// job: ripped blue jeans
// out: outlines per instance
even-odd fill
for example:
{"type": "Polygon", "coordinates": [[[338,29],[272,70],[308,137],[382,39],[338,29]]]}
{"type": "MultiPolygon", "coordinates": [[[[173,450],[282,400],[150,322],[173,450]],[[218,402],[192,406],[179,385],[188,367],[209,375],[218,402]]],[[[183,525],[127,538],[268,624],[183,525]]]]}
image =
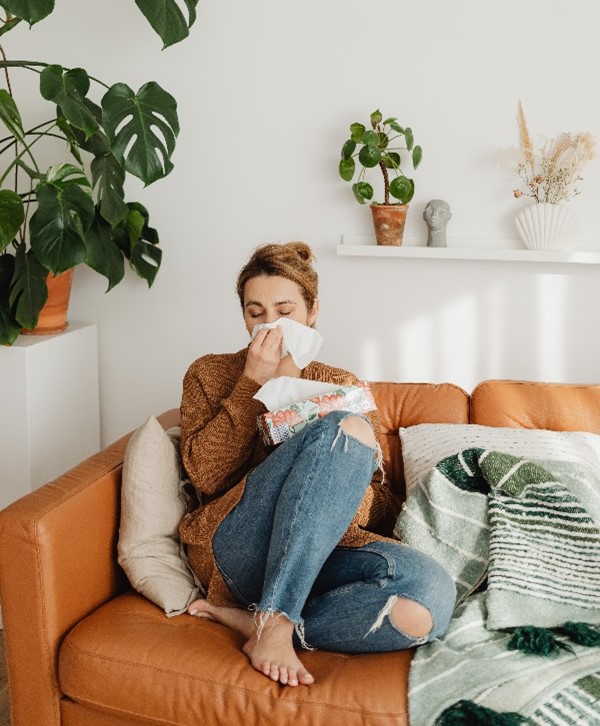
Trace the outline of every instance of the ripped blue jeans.
{"type": "Polygon", "coordinates": [[[442,636],[447,629],[455,602],[455,585],[446,571],[427,555],[399,543],[376,542],[357,548],[337,547],[352,520],[376,469],[379,452],[342,430],[340,424],[351,413],[335,411],[312,423],[276,449],[249,475],[242,499],[219,525],[212,542],[215,561],[231,593],[240,605],[265,613],[279,612],[295,624],[295,645],[352,653],[378,652],[405,649],[442,636]],[[414,637],[401,631],[390,619],[391,607],[398,597],[416,601],[428,609],[433,619],[433,628],[427,636],[414,637]]]}

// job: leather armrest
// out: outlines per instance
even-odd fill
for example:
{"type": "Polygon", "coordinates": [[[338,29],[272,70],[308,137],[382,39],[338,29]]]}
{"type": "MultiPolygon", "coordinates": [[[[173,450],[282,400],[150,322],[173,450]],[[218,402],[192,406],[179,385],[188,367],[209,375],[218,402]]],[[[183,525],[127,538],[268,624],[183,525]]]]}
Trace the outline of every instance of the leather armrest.
{"type": "MultiPolygon", "coordinates": [[[[57,669],[58,651],[62,640],[75,624],[128,585],[117,563],[117,542],[119,522],[121,470],[129,434],[57,479],[17,501],[0,513],[0,600],[3,620],[13,726],[40,724],[47,726],[60,723],[59,703],[61,695],[57,669]]],[[[174,409],[158,417],[165,428],[179,424],[179,411],[174,409]]]]}

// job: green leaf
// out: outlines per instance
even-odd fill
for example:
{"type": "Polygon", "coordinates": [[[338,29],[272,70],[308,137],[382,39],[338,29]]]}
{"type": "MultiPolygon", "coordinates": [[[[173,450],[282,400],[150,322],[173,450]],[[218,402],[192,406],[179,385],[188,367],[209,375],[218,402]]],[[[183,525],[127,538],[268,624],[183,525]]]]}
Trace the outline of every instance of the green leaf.
{"type": "Polygon", "coordinates": [[[356,142],[350,139],[344,143],[341,154],[341,158],[344,160],[351,158],[356,148],[356,142]]]}
{"type": "Polygon", "coordinates": [[[383,150],[383,149],[388,148],[387,147],[389,143],[389,138],[386,133],[380,132],[378,134],[379,139],[378,143],[378,147],[383,150]]]}
{"type": "Polygon", "coordinates": [[[418,169],[417,168],[421,162],[422,158],[422,148],[418,145],[413,148],[412,159],[414,169],[418,169]]]}
{"type": "Polygon", "coordinates": [[[383,118],[381,113],[378,109],[372,113],[370,117],[371,123],[373,128],[375,128],[377,124],[381,122],[382,118],[383,118]]]}
{"type": "Polygon", "coordinates": [[[404,132],[407,149],[410,150],[413,148],[414,141],[413,134],[411,129],[407,127],[404,132]]]}
{"type": "Polygon", "coordinates": [[[396,117],[388,117],[383,121],[383,125],[391,125],[391,122],[395,122],[397,120],[396,117]]]}
{"type": "Polygon", "coordinates": [[[0,252],[4,250],[13,240],[19,229],[24,222],[25,216],[24,204],[20,196],[11,190],[5,189],[0,190],[0,252]]]}
{"type": "Polygon", "coordinates": [[[61,130],[67,141],[71,153],[79,164],[83,165],[82,157],[79,151],[80,144],[75,133],[77,131],[81,139],[85,139],[85,135],[78,130],[76,130],[72,127],[59,109],[56,120],[57,126],[61,130]]]}
{"type": "Polygon", "coordinates": [[[11,345],[16,339],[20,332],[21,327],[17,322],[12,312],[9,300],[10,294],[10,288],[14,274],[15,264],[15,258],[9,254],[4,254],[0,256],[0,345],[11,345]]]}
{"type": "Polygon", "coordinates": [[[395,119],[391,119],[390,121],[389,119],[389,125],[392,129],[398,133],[403,134],[405,133],[405,129],[399,125],[395,119]]]}
{"type": "Polygon", "coordinates": [[[120,83],[113,85],[102,99],[103,125],[110,140],[113,153],[126,170],[138,177],[147,185],[168,174],[173,168],[170,158],[175,148],[175,140],[179,130],[175,99],[155,82],[150,82],[142,86],[136,95],[126,84],[120,83]],[[156,127],[161,134],[154,132],[156,127]],[[133,140],[131,148],[127,150],[133,140]]]}
{"type": "Polygon", "coordinates": [[[30,26],[38,22],[49,15],[54,9],[54,0],[2,0],[1,6],[11,14],[28,22],[30,26]]]}
{"type": "Polygon", "coordinates": [[[189,29],[194,23],[196,19],[196,6],[199,0],[184,0],[188,13],[187,21],[174,0],[136,0],[136,4],[155,31],[163,41],[165,48],[186,38],[189,34],[189,29]]]}
{"type": "Polygon", "coordinates": [[[25,139],[21,116],[13,97],[4,89],[0,89],[0,119],[4,124],[10,133],[21,143],[25,145],[25,139]]]}
{"type": "Polygon", "coordinates": [[[43,267],[32,250],[26,253],[26,247],[23,241],[17,249],[15,263],[15,270],[10,292],[9,302],[14,311],[14,315],[17,322],[26,329],[31,330],[37,325],[39,314],[46,301],[48,295],[46,281],[48,270],[43,267]]]}
{"type": "Polygon", "coordinates": [[[364,125],[359,123],[354,123],[350,125],[351,137],[352,140],[357,143],[361,143],[366,129],[364,125]]]}
{"type": "Polygon", "coordinates": [[[354,184],[352,188],[355,197],[362,205],[368,200],[372,199],[373,195],[373,188],[369,183],[365,182],[359,182],[354,184]]]}
{"type": "Polygon", "coordinates": [[[356,164],[353,158],[343,159],[339,162],[339,173],[342,179],[346,181],[351,181],[355,171],[356,164]]]}
{"type": "Polygon", "coordinates": [[[108,153],[112,153],[110,147],[110,143],[108,138],[101,129],[99,130],[87,139],[83,133],[78,129],[72,128],[72,132],[76,143],[80,148],[96,156],[101,156],[108,153]]]}
{"type": "Polygon", "coordinates": [[[46,182],[62,188],[67,184],[73,183],[85,187],[91,188],[90,182],[82,169],[71,164],[67,163],[64,163],[51,166],[45,176],[46,182]]]}
{"type": "Polygon", "coordinates": [[[91,164],[93,186],[98,188],[97,195],[100,207],[100,214],[113,228],[125,219],[128,210],[124,200],[124,191],[125,171],[111,152],[102,156],[96,157],[91,164]]]}
{"type": "Polygon", "coordinates": [[[398,176],[390,182],[389,192],[403,204],[409,203],[414,194],[414,182],[410,179],[404,176],[398,176]]]}
{"type": "Polygon", "coordinates": [[[41,184],[36,191],[38,206],[29,223],[31,248],[44,266],[55,274],[59,274],[84,261],[86,253],[84,233],[92,223],[94,216],[94,205],[90,196],[75,182],[67,182],[59,186],[52,184],[41,184]]]}
{"type": "MultiPolygon", "coordinates": [[[[124,223],[114,229],[103,218],[97,208],[93,223],[85,234],[86,255],[85,263],[97,272],[107,278],[108,283],[107,293],[124,278],[124,256],[116,239],[126,237],[126,231],[124,223]]],[[[128,209],[125,207],[127,213],[128,209]]]]}
{"type": "Polygon", "coordinates": [[[359,154],[359,160],[362,165],[369,168],[373,167],[377,165],[381,159],[381,151],[375,146],[365,145],[361,150],[359,154]]]}
{"type": "Polygon", "coordinates": [[[130,211],[125,223],[129,235],[130,251],[129,261],[131,265],[138,275],[145,279],[151,288],[160,266],[162,255],[162,250],[156,246],[159,241],[157,231],[148,225],[149,218],[147,210],[140,203],[128,203],[130,211]]]}
{"type": "Polygon", "coordinates": [[[401,159],[400,155],[396,152],[387,152],[383,154],[382,158],[386,167],[388,168],[397,169],[400,167],[401,159]]]}
{"type": "Polygon", "coordinates": [[[65,117],[73,126],[84,131],[87,139],[100,127],[97,122],[85,99],[90,83],[88,75],[84,69],[78,68],[66,71],[59,65],[50,65],[43,70],[40,76],[40,93],[46,100],[55,102],[60,108],[65,117]]]}
{"type": "Polygon", "coordinates": [[[369,146],[377,146],[379,143],[379,134],[375,131],[369,130],[364,133],[362,140],[362,143],[369,146]]]}

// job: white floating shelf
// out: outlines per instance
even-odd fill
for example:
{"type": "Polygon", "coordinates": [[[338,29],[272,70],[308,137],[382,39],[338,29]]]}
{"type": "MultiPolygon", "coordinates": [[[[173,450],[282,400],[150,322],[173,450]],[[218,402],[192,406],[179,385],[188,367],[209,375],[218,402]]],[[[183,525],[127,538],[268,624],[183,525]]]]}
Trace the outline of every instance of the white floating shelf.
{"type": "Polygon", "coordinates": [[[380,246],[374,243],[362,243],[365,239],[358,236],[348,235],[342,237],[342,243],[337,245],[337,256],[348,256],[391,257],[428,259],[506,261],[513,262],[542,262],[576,264],[600,264],[600,250],[596,245],[590,250],[591,243],[582,243],[587,249],[556,251],[535,251],[516,247],[519,243],[515,240],[498,240],[498,246],[490,246],[491,240],[482,241],[480,246],[476,246],[475,241],[469,240],[462,243],[458,240],[448,240],[448,248],[429,248],[414,238],[407,238],[402,246],[380,246]]]}

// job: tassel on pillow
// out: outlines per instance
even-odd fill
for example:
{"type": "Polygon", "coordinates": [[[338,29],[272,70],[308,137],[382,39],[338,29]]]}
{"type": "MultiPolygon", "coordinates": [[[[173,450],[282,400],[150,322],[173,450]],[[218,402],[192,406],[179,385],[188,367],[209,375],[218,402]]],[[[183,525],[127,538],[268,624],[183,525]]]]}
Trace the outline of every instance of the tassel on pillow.
{"type": "Polygon", "coordinates": [[[568,621],[561,627],[561,631],[565,632],[572,641],[580,645],[592,647],[600,647],[600,631],[597,629],[585,623],[568,621]]]}
{"type": "Polygon", "coordinates": [[[509,712],[501,713],[479,705],[467,700],[462,700],[457,702],[443,712],[436,722],[436,726],[518,726],[528,721],[525,717],[515,712],[509,712]]]}

